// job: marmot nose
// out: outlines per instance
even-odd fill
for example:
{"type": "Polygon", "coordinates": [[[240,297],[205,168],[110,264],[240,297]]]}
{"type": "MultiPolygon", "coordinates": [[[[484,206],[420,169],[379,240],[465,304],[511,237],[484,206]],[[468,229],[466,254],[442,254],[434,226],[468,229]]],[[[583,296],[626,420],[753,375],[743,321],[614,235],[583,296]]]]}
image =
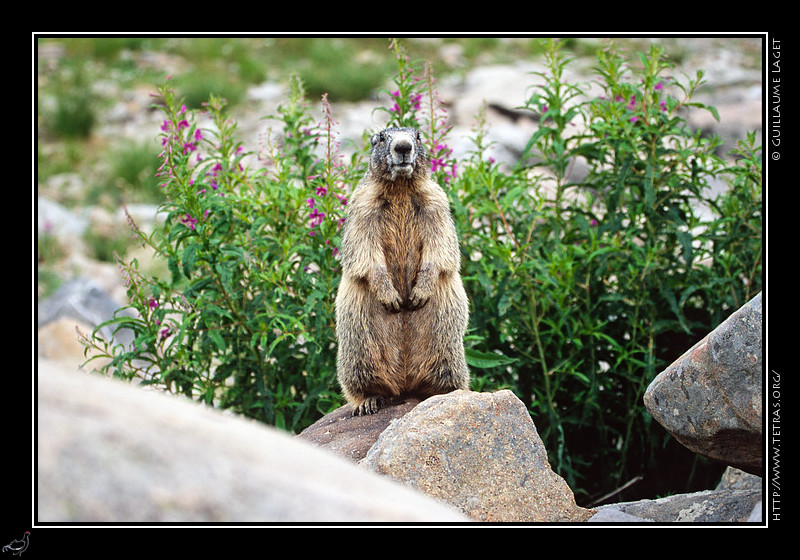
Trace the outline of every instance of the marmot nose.
{"type": "Polygon", "coordinates": [[[408,140],[402,139],[395,142],[392,147],[393,151],[404,160],[412,153],[413,145],[408,140]]]}

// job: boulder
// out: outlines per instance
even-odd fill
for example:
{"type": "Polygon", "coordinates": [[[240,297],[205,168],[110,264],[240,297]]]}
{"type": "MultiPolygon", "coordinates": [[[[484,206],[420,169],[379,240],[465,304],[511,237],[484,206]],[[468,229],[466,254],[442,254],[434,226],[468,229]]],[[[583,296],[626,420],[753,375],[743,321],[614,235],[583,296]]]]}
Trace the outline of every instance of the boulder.
{"type": "Polygon", "coordinates": [[[575,522],[588,520],[592,512],[577,506],[572,492],[564,480],[551,469],[544,446],[525,406],[511,391],[503,390],[493,393],[478,393],[459,390],[448,394],[431,397],[420,403],[404,416],[391,422],[360,463],[365,468],[387,476],[421,492],[453,506],[474,520],[498,522],[575,522]]]}
{"type": "Polygon", "coordinates": [[[714,490],[675,495],[659,499],[646,499],[598,506],[595,513],[588,521],[592,523],[642,523],[659,522],[663,523],[682,522],[706,522],[721,523],[762,522],[762,500],[763,482],[762,478],[728,466],[714,490]]]}
{"type": "Polygon", "coordinates": [[[405,399],[400,402],[383,407],[373,414],[360,416],[352,416],[352,405],[345,405],[326,415],[300,433],[297,437],[351,461],[357,462],[364,458],[369,450],[381,434],[392,421],[403,416],[419,403],[419,399],[405,399]]]}
{"type": "Polygon", "coordinates": [[[588,522],[646,522],[669,523],[681,522],[686,523],[731,523],[761,521],[761,489],[724,489],[674,495],[657,499],[650,499],[599,506],[596,513],[590,518],[588,522]]]}
{"type": "Polygon", "coordinates": [[[726,489],[743,490],[762,489],[764,484],[762,477],[751,474],[732,467],[727,467],[724,472],[715,490],[722,490],[726,489]]]}
{"type": "Polygon", "coordinates": [[[761,475],[763,471],[762,460],[763,441],[762,424],[762,306],[760,292],[655,378],[645,392],[644,403],[651,415],[682,444],[692,451],[752,474],[761,475]]]}
{"type": "Polygon", "coordinates": [[[209,522],[307,523],[322,522],[460,522],[468,519],[452,508],[268,426],[236,417],[191,401],[83,372],[64,370],[42,360],[37,367],[37,523],[103,522],[136,523],[209,522]]]}

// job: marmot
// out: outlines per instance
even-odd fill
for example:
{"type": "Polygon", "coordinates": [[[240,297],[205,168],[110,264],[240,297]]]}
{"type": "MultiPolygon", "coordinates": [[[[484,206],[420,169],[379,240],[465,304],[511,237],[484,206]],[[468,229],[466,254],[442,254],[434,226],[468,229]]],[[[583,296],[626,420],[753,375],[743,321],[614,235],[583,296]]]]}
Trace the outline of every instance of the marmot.
{"type": "Polygon", "coordinates": [[[469,389],[469,373],[465,358],[463,340],[468,321],[468,300],[460,275],[460,249],[446,193],[430,176],[430,156],[422,142],[422,134],[413,128],[389,128],[372,136],[369,169],[348,202],[340,249],[342,277],[336,300],[336,329],[338,341],[337,376],[345,397],[354,406],[353,415],[372,414],[393,397],[416,396],[421,399],[458,389],[469,389]]]}

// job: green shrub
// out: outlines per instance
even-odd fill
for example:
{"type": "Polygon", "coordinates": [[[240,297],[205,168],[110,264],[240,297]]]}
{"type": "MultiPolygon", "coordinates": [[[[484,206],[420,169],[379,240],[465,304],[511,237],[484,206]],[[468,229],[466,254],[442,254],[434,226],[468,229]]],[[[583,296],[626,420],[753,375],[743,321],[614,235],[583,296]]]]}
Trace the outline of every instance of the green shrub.
{"type": "MultiPolygon", "coordinates": [[[[717,141],[704,139],[686,126],[685,111],[709,109],[691,100],[703,74],[683,82],[667,74],[669,66],[655,46],[634,68],[610,46],[597,55],[597,73],[602,95],[591,98],[588,86],[564,81],[567,64],[556,42],[545,42],[547,66],[525,107],[541,119],[522,160],[528,163],[508,171],[488,158],[484,125],[474,130],[474,151],[465,161],[455,161],[447,145],[448,130],[430,66],[411,64],[400,44],[393,42],[398,68],[387,113],[390,125],[415,126],[427,132],[435,175],[449,194],[463,252],[463,277],[472,301],[471,326],[466,343],[474,390],[513,389],[528,407],[550,455],[550,462],[582,500],[610,491],[641,473],[660,472],[649,496],[683,490],[691,476],[682,471],[675,484],[665,472],[676,450],[643,409],[642,394],[656,374],[761,288],[761,158],[752,136],[738,148],[736,164],[726,166],[715,154],[717,141]],[[717,199],[708,196],[708,181],[716,175],[731,177],[731,190],[717,199]],[[585,161],[586,177],[575,178],[574,165],[585,161]],[[701,217],[700,206],[710,209],[712,218],[701,217]]],[[[110,323],[136,334],[132,348],[112,347],[95,335],[85,343],[112,360],[106,368],[122,378],[135,378],[290,430],[298,431],[342,403],[335,377],[334,299],[338,283],[336,247],[346,197],[366,169],[361,152],[345,163],[338,154],[326,96],[323,123],[311,123],[300,82],[295,79],[290,96],[276,117],[283,127],[280,142],[267,142],[254,169],[245,166],[241,146],[218,98],[207,105],[215,125],[202,131],[167,86],[161,90],[165,114],[161,176],[167,196],[163,229],[143,238],[169,265],[170,279],[143,278],[134,262],[121,262],[128,276],[133,318],[119,314],[110,323]]]]}
{"type": "Polygon", "coordinates": [[[332,102],[343,101],[355,101],[370,98],[377,87],[382,84],[386,76],[386,65],[383,60],[373,61],[364,61],[353,65],[353,61],[358,55],[360,45],[351,40],[342,38],[337,40],[323,39],[311,39],[306,42],[306,49],[302,58],[297,61],[297,71],[309,94],[316,97],[326,93],[332,102]]]}
{"type": "Polygon", "coordinates": [[[238,103],[244,98],[246,85],[231,80],[223,74],[209,69],[202,68],[181,74],[175,81],[175,88],[180,94],[187,107],[192,110],[199,109],[213,96],[224,99],[226,104],[232,106],[238,103]]]}
{"type": "MultiPolygon", "coordinates": [[[[160,163],[158,157],[158,145],[153,142],[140,142],[126,141],[108,152],[109,168],[105,184],[99,189],[107,197],[112,197],[115,204],[120,204],[124,201],[135,202],[161,202],[163,198],[163,191],[156,175],[157,170],[160,163]],[[108,189],[109,184],[114,185],[115,189],[108,189]]],[[[100,192],[89,196],[100,197],[100,192]]]]}
{"type": "Polygon", "coordinates": [[[44,116],[44,126],[46,130],[56,137],[63,139],[84,139],[89,137],[97,123],[97,100],[87,82],[85,71],[81,65],[76,65],[71,74],[57,80],[55,88],[58,94],[55,98],[54,107],[46,112],[44,116]]]}

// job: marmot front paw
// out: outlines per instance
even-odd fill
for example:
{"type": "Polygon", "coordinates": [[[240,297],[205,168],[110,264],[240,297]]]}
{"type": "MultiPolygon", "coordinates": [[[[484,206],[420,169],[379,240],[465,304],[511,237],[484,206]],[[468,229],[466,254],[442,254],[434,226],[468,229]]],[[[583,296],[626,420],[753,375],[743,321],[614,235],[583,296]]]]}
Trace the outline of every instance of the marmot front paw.
{"type": "Polygon", "coordinates": [[[398,292],[393,285],[385,267],[381,267],[374,275],[375,281],[375,296],[390,312],[399,312],[402,306],[402,300],[398,292]]]}
{"type": "Polygon", "coordinates": [[[417,278],[416,283],[410,294],[407,307],[412,310],[418,309],[422,307],[429,301],[433,294],[436,276],[435,270],[433,265],[429,263],[424,263],[420,269],[417,278]]]}
{"type": "Polygon", "coordinates": [[[408,303],[407,308],[411,310],[415,310],[420,308],[424,306],[430,299],[431,293],[425,291],[419,288],[419,286],[415,286],[412,290],[409,299],[408,303]]]}

